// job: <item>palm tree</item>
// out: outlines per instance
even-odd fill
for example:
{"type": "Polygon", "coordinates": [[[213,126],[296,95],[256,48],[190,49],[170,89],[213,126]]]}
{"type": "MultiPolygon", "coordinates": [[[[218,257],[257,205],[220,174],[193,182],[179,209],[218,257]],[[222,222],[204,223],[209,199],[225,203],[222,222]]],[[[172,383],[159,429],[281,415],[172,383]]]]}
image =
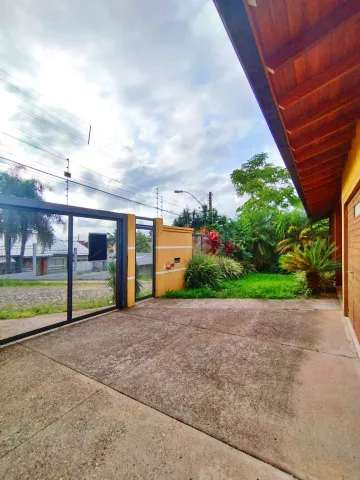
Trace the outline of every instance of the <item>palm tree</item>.
{"type": "MultiPolygon", "coordinates": [[[[38,242],[43,249],[51,247],[55,239],[52,224],[64,225],[64,222],[60,216],[55,214],[45,214],[38,212],[26,212],[19,209],[6,209],[1,213],[0,226],[0,235],[4,236],[6,263],[6,271],[10,273],[11,257],[11,248],[14,242],[19,238],[21,243],[20,252],[18,263],[18,268],[21,272],[26,243],[31,234],[35,234],[38,242]]],[[[24,180],[19,177],[19,168],[8,174],[3,172],[0,178],[0,186],[2,194],[18,197],[38,200],[42,200],[43,194],[45,187],[42,183],[34,179],[24,180]]]]}
{"type": "Polygon", "coordinates": [[[320,291],[320,285],[321,275],[322,275],[328,272],[334,272],[336,269],[341,268],[341,265],[330,257],[336,252],[337,248],[335,244],[329,244],[326,239],[317,239],[308,246],[306,246],[302,249],[298,246],[280,257],[279,262],[281,267],[288,272],[294,272],[301,271],[306,273],[306,278],[308,286],[314,293],[318,294],[320,291]]]}
{"type": "Polygon", "coordinates": [[[295,247],[308,247],[314,240],[321,238],[327,238],[329,234],[329,228],[328,221],[324,220],[316,222],[312,222],[306,214],[304,210],[300,209],[295,209],[290,211],[284,211],[278,214],[274,222],[278,240],[277,247],[277,251],[282,254],[293,251],[295,247]]]}
{"type": "Polygon", "coordinates": [[[274,249],[276,242],[274,231],[272,227],[272,212],[265,210],[244,211],[239,217],[239,222],[246,236],[245,241],[248,249],[252,256],[252,260],[259,271],[263,270],[266,264],[273,263],[275,254],[274,249]]]}

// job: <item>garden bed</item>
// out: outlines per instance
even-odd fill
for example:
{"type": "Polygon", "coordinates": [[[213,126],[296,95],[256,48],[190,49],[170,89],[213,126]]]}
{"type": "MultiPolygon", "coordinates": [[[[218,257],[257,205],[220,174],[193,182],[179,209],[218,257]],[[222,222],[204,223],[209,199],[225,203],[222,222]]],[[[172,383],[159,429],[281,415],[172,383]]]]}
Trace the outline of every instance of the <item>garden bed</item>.
{"type": "Polygon", "coordinates": [[[245,276],[238,280],[222,281],[218,290],[207,287],[196,289],[186,289],[178,291],[168,291],[164,296],[167,298],[183,298],[187,299],[196,298],[244,298],[267,299],[292,299],[301,297],[304,293],[306,288],[303,282],[295,275],[270,274],[254,273],[245,276]]]}

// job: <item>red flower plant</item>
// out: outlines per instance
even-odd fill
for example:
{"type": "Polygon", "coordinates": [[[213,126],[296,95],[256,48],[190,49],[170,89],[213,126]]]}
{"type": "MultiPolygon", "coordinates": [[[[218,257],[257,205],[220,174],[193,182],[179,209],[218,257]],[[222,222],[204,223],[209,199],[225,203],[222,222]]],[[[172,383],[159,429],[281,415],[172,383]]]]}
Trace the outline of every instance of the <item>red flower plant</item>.
{"type": "Polygon", "coordinates": [[[238,250],[238,246],[234,243],[234,244],[227,240],[224,244],[224,255],[228,257],[230,257],[232,256],[234,252],[238,250]]]}
{"type": "Polygon", "coordinates": [[[205,249],[205,253],[210,254],[217,254],[218,250],[221,245],[220,235],[218,232],[212,231],[214,232],[210,232],[205,240],[206,247],[205,249]]]}

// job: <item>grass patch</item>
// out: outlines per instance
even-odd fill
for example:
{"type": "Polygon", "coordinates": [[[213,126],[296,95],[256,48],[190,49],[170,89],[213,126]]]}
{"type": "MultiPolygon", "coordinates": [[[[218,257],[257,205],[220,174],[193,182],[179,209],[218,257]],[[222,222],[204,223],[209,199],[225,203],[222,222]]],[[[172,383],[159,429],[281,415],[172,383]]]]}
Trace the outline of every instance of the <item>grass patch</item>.
{"type": "Polygon", "coordinates": [[[46,281],[24,280],[16,280],[0,279],[0,288],[3,287],[53,287],[66,286],[68,282],[62,281],[46,281]]]}
{"type": "Polygon", "coordinates": [[[242,298],[265,299],[290,299],[297,298],[303,295],[304,291],[304,283],[299,278],[294,275],[268,274],[253,273],[245,276],[238,280],[226,281],[220,282],[220,290],[215,290],[210,288],[190,289],[186,289],[178,291],[169,291],[163,296],[167,298],[183,299],[219,298],[242,298]]]}
{"type": "MultiPolygon", "coordinates": [[[[0,320],[16,319],[33,317],[39,315],[56,313],[67,312],[67,306],[63,304],[58,305],[44,305],[32,306],[27,308],[21,309],[13,305],[8,305],[0,310],[0,320]]],[[[88,309],[113,306],[110,297],[106,299],[90,299],[76,302],[73,306],[73,310],[84,310],[88,309]]]]}

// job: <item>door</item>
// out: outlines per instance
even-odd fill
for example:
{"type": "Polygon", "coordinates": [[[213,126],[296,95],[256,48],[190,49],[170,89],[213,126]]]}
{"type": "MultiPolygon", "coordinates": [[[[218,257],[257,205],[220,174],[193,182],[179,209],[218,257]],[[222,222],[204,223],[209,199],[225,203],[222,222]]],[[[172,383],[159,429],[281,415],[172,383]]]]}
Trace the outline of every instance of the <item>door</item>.
{"type": "Polygon", "coordinates": [[[359,189],[348,205],[347,211],[348,235],[348,307],[349,317],[351,321],[358,338],[360,339],[360,267],[360,189],[359,189]]]}

